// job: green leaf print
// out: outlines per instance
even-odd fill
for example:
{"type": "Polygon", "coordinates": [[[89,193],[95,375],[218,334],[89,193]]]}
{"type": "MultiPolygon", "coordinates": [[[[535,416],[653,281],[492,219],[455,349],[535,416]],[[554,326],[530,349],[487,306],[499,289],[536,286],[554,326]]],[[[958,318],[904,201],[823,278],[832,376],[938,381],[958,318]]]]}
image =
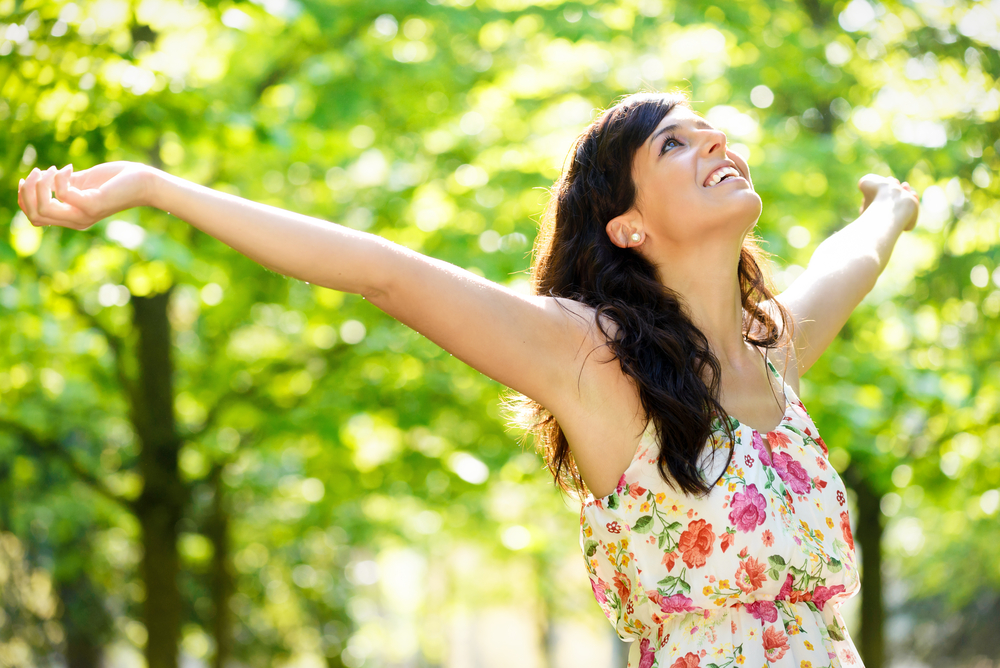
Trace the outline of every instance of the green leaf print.
{"type": "Polygon", "coordinates": [[[609,509],[615,509],[619,507],[619,499],[617,494],[612,494],[608,499],[607,505],[609,509]]]}
{"type": "Polygon", "coordinates": [[[596,552],[599,544],[595,541],[588,541],[585,545],[585,553],[588,558],[593,557],[596,552]]]}
{"type": "Polygon", "coordinates": [[[834,573],[839,572],[842,568],[842,564],[839,560],[835,558],[831,558],[827,565],[828,570],[834,573]]]}
{"type": "Polygon", "coordinates": [[[832,640],[841,641],[846,640],[840,629],[835,624],[831,624],[827,626],[827,630],[832,640]]]}
{"type": "Polygon", "coordinates": [[[691,588],[690,584],[685,581],[686,569],[682,569],[678,576],[668,576],[657,583],[660,588],[659,591],[661,595],[668,596],[678,593],[690,594],[691,588]]]}
{"type": "Polygon", "coordinates": [[[638,533],[647,533],[652,530],[653,516],[651,515],[647,515],[639,518],[632,527],[632,531],[638,533]]]}
{"type": "Polygon", "coordinates": [[[775,569],[785,566],[786,562],[782,556],[778,555],[772,555],[767,558],[769,562],[775,569]]]}
{"type": "Polygon", "coordinates": [[[663,587],[670,588],[680,579],[676,576],[668,576],[660,580],[657,584],[663,587]]]}

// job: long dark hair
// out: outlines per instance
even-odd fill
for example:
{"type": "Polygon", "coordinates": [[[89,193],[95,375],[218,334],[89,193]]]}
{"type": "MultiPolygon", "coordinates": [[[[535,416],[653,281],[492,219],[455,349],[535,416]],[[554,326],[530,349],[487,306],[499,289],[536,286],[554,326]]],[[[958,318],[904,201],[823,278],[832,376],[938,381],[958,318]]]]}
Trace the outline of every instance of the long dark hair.
{"type": "MultiPolygon", "coordinates": [[[[638,192],[632,177],[633,155],[675,105],[690,106],[683,93],[657,94],[633,94],[604,112],[578,137],[557,180],[535,244],[532,283],[536,294],[572,299],[595,308],[599,328],[624,373],[634,380],[648,424],[653,421],[660,446],[658,469],[665,481],[689,494],[707,494],[716,481],[706,481],[699,471],[698,460],[718,418],[732,443],[734,430],[719,400],[721,367],[704,334],[693,324],[678,294],[660,284],[654,266],[635,250],[614,246],[606,231],[607,222],[633,208],[638,192]],[[613,335],[604,327],[604,317],[615,324],[613,335]]],[[[774,296],[762,269],[763,253],[752,236],[748,235],[741,249],[738,272],[744,314],[743,334],[750,343],[766,349],[778,345],[787,335],[781,325],[758,305],[774,296]]],[[[558,487],[584,495],[585,488],[563,432],[552,414],[540,404],[522,396],[517,404],[518,422],[533,434],[558,487]]],[[[790,322],[784,309],[775,301],[782,323],[790,322]]]]}

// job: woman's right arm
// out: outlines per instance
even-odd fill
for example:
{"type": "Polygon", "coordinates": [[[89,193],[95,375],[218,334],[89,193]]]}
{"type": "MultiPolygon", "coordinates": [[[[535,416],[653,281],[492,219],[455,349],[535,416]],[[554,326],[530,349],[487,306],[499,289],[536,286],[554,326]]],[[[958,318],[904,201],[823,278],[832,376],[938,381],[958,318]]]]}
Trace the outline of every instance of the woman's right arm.
{"type": "Polygon", "coordinates": [[[579,410],[576,385],[584,361],[598,339],[590,310],[572,301],[520,294],[443,261],[430,258],[374,235],[219,192],[135,163],[110,163],[76,173],[66,170],[33,171],[19,189],[19,203],[33,225],[58,225],[81,229],[128,207],[150,205],[182,219],[271,270],[323,287],[359,294],[479,371],[537,401],[556,413],[579,410]]]}

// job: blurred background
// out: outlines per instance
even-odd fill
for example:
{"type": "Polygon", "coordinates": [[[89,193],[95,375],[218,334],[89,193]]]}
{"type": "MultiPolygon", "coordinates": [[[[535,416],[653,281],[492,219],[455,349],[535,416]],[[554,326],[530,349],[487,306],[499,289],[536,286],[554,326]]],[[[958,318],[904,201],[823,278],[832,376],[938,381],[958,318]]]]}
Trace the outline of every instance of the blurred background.
{"type": "Polygon", "coordinates": [[[505,424],[503,389],[355,296],[321,289],[274,274],[163,212],[133,209],[84,232],[33,228],[16,209],[16,185],[34,167],[134,159],[218,189],[375,233],[524,291],[537,221],[572,140],[601,109],[630,91],[681,88],[748,160],[765,206],[759,224],[779,289],[795,280],[818,243],[858,215],[857,180],[869,171],[908,180],[923,196],[918,228],[902,237],[887,271],[828,352],[804,379],[802,393],[847,483],[863,571],[863,591],[843,610],[868,666],[1000,666],[1000,368],[995,347],[1000,333],[1000,124],[1000,2],[825,0],[678,2],[670,0],[254,0],[0,0],[0,576],[0,666],[445,667],[622,668],[626,654],[592,597],[578,543],[579,503],[557,493],[539,455],[505,424]]]}

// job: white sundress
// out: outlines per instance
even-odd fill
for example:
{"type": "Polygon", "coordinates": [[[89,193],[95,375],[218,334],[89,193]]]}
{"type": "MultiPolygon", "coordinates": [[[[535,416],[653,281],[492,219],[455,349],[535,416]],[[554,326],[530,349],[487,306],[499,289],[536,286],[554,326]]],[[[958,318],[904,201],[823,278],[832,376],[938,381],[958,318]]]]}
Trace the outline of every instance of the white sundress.
{"type": "Polygon", "coordinates": [[[827,450],[803,404],[768,361],[767,366],[784,384],[788,406],[779,425],[766,435],[773,454],[769,456],[759,432],[729,417],[735,438],[732,461],[723,473],[730,443],[719,421],[701,460],[701,470],[710,482],[723,474],[707,497],[695,497],[671,488],[661,477],[656,465],[659,445],[651,429],[643,436],[632,461],[612,494],[602,498],[586,497],[582,505],[580,543],[597,602],[622,639],[633,642],[627,668],[730,668],[735,666],[797,668],[861,666],[861,662],[837,608],[858,591],[860,586],[843,482],[829,462],[827,450]]]}

